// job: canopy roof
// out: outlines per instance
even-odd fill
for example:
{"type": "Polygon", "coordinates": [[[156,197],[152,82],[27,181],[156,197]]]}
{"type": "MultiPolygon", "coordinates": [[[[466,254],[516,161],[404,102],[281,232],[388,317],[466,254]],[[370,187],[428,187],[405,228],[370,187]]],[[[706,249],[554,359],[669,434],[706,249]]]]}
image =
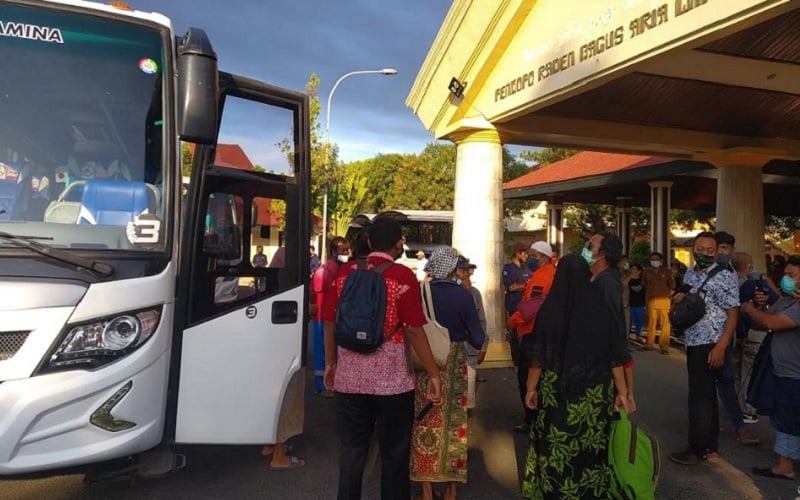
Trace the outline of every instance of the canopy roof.
{"type": "Polygon", "coordinates": [[[800,151],[800,0],[685,0],[659,3],[646,0],[509,0],[502,2],[455,0],[408,97],[407,104],[437,137],[458,140],[473,130],[495,129],[504,143],[537,146],[567,146],[600,151],[632,152],[698,160],[737,148],[756,150],[770,158],[799,159],[800,151]],[[465,87],[460,98],[449,88],[453,78],[465,87]]]}
{"type": "MultiPolygon", "coordinates": [[[[672,181],[671,204],[673,208],[715,211],[717,169],[706,163],[663,157],[618,154],[586,151],[535,170],[504,184],[504,199],[525,199],[568,203],[615,204],[618,197],[628,197],[632,206],[650,207],[650,181],[672,181]]],[[[766,213],[777,215],[788,215],[800,213],[800,171],[796,162],[776,161],[771,162],[764,167],[764,194],[766,213]]]]}

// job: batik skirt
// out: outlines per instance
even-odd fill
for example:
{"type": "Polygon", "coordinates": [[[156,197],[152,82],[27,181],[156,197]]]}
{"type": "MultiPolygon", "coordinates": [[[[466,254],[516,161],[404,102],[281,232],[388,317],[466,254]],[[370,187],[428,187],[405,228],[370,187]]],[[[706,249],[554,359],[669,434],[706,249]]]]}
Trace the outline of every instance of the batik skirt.
{"type": "MultiPolygon", "coordinates": [[[[415,420],[412,432],[410,475],[412,480],[423,482],[467,482],[467,355],[463,342],[451,342],[447,364],[441,374],[442,384],[443,404],[432,408],[421,420],[415,420]]],[[[424,372],[418,372],[416,380],[415,401],[415,413],[419,413],[428,403],[427,394],[428,375],[424,372]]]]}
{"type": "Polygon", "coordinates": [[[614,398],[614,388],[611,378],[606,382],[591,386],[576,397],[566,398],[560,394],[557,373],[545,369],[541,376],[539,384],[539,408],[531,426],[530,443],[524,471],[522,489],[524,497],[536,500],[545,499],[599,499],[610,498],[610,488],[613,472],[608,462],[608,443],[614,398]]]}

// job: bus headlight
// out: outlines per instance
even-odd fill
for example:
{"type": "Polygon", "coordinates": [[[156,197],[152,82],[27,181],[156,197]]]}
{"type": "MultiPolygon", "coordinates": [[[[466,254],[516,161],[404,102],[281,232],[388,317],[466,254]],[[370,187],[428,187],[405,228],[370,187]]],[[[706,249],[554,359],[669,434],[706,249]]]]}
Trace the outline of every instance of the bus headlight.
{"type": "Polygon", "coordinates": [[[121,314],[84,323],[66,326],[63,339],[38,370],[37,374],[68,369],[93,369],[118,359],[132,352],[142,345],[150,338],[157,328],[161,313],[161,307],[146,310],[121,314]]]}

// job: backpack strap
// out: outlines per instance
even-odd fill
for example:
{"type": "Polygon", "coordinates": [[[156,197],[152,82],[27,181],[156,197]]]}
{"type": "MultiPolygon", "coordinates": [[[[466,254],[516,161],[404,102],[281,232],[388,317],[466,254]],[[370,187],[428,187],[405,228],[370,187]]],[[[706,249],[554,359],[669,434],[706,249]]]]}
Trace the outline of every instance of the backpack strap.
{"type": "MultiPolygon", "coordinates": [[[[379,274],[381,274],[394,263],[391,261],[386,261],[377,266],[376,266],[371,269],[379,274]]],[[[356,259],[357,270],[369,270],[368,264],[366,258],[360,258],[356,259]]]]}
{"type": "MultiPolygon", "coordinates": [[[[373,271],[381,275],[382,275],[384,271],[390,267],[395,262],[391,261],[386,261],[377,266],[373,268],[373,271]]],[[[398,322],[397,326],[393,327],[388,336],[390,337],[395,334],[397,330],[402,324],[402,322],[398,322]]],[[[366,267],[366,260],[364,260],[365,265],[366,267]]],[[[386,335],[383,336],[387,337],[386,335]]],[[[387,299],[388,301],[388,296],[387,299]]]]}
{"type": "Polygon", "coordinates": [[[392,261],[387,261],[375,267],[374,268],[373,270],[379,274],[382,274],[386,269],[390,267],[393,263],[392,261]]]}

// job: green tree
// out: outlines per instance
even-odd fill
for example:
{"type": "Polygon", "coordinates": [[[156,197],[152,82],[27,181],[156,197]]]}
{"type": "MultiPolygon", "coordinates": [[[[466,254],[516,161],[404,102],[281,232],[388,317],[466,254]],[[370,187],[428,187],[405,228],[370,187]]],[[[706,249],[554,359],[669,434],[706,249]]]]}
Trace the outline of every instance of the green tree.
{"type": "Polygon", "coordinates": [[[183,177],[191,177],[191,172],[193,157],[192,151],[189,143],[181,142],[181,150],[182,172],[183,177]]]}
{"type": "Polygon", "coordinates": [[[388,198],[395,188],[395,180],[396,174],[402,167],[407,158],[414,155],[388,154],[379,154],[372,158],[349,163],[346,167],[356,172],[366,180],[366,192],[359,212],[368,213],[376,213],[385,209],[388,198]]]}
{"type": "MultiPolygon", "coordinates": [[[[503,183],[507,182],[527,174],[532,171],[525,162],[518,159],[505,147],[503,149],[503,183]]],[[[510,199],[504,201],[503,205],[504,213],[504,217],[511,217],[518,216],[534,206],[538,203],[530,200],[520,200],[510,199]]]]}
{"type": "Polygon", "coordinates": [[[429,143],[421,154],[405,156],[394,175],[394,189],[388,193],[384,209],[452,210],[454,197],[455,179],[456,147],[452,144],[440,143],[429,143]]]}
{"type": "MultiPolygon", "coordinates": [[[[319,118],[321,107],[318,95],[319,77],[312,72],[305,87],[309,100],[309,120],[311,151],[311,201],[312,211],[322,214],[323,196],[326,185],[336,185],[339,173],[335,167],[338,163],[338,147],[327,145],[319,118]]],[[[290,134],[277,144],[283,153],[287,155],[289,162],[293,164],[294,145],[292,135],[290,134]]],[[[329,212],[336,209],[329,204],[329,212]]]]}
{"type": "Polygon", "coordinates": [[[693,230],[698,223],[705,224],[713,231],[716,224],[716,220],[714,212],[697,210],[681,209],[673,209],[670,213],[671,223],[680,227],[686,230],[693,230]]]}
{"type": "Polygon", "coordinates": [[[548,165],[562,160],[581,152],[580,150],[564,148],[540,148],[542,149],[529,150],[525,150],[520,153],[520,159],[532,162],[543,168],[548,165]]]}
{"type": "Polygon", "coordinates": [[[650,260],[651,248],[649,242],[644,240],[636,240],[633,244],[629,253],[629,263],[632,265],[636,264],[644,267],[649,265],[650,260]]]}
{"type": "Polygon", "coordinates": [[[329,202],[333,199],[332,206],[336,207],[330,212],[330,216],[332,227],[332,234],[339,235],[345,235],[349,226],[350,221],[354,215],[364,212],[364,205],[367,192],[367,178],[361,175],[359,170],[349,164],[341,167],[341,173],[340,178],[335,190],[332,191],[333,197],[329,196],[329,202]]]}

